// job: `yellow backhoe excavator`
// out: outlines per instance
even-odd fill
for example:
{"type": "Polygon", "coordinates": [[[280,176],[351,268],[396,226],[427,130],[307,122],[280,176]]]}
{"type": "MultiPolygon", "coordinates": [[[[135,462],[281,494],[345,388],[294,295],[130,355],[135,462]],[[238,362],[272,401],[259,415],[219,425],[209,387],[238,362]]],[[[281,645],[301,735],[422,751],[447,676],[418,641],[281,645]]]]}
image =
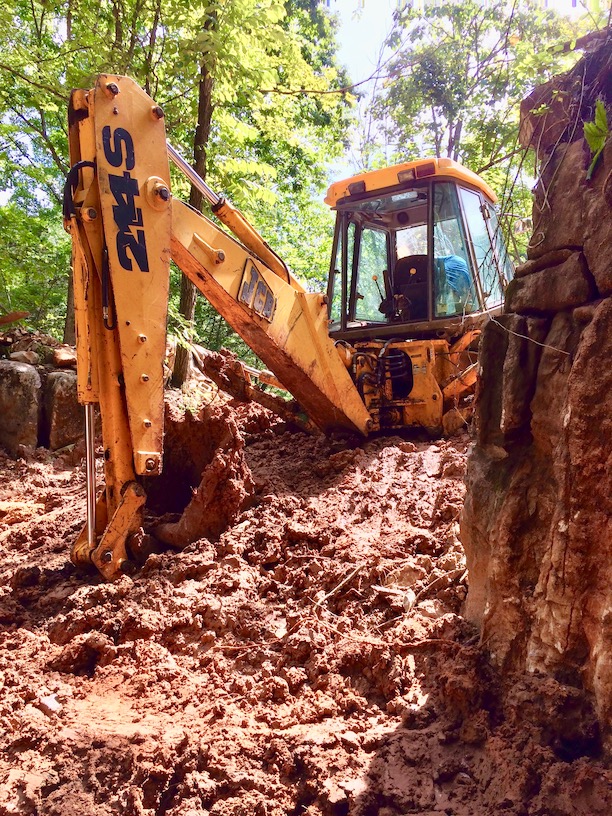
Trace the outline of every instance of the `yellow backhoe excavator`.
{"type": "Polygon", "coordinates": [[[496,220],[494,193],[482,179],[449,159],[425,159],[359,175],[331,186],[325,201],[338,212],[327,295],[308,292],[238,210],[208,187],[166,141],[163,111],[132,79],[102,74],[93,89],[73,91],[69,111],[70,173],[65,187],[64,224],[72,236],[79,398],[86,406],[88,490],[87,524],[73,548],[72,559],[78,565],[94,565],[109,581],[119,576],[129,563],[130,538],[141,530],[146,496],[139,478],[161,473],[163,436],[163,380],[170,263],[171,258],[269,368],[311,421],[325,432],[341,428],[364,435],[374,430],[419,427],[438,434],[468,416],[460,401],[472,391],[476,378],[473,348],[483,319],[501,309],[503,291],[513,271],[496,220]],[[201,190],[227,232],[171,195],[169,159],[201,190]],[[96,500],[93,405],[100,404],[104,453],[105,490],[96,500]]]}

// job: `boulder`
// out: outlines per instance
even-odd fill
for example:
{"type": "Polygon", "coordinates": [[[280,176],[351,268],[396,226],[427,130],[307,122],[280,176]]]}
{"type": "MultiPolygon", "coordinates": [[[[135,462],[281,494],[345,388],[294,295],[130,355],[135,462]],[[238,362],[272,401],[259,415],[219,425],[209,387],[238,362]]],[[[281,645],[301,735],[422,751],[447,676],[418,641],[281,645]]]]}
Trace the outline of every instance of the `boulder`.
{"type": "Polygon", "coordinates": [[[528,260],[515,268],[515,278],[521,278],[547,268],[556,267],[566,260],[572,255],[574,251],[570,249],[560,249],[551,251],[544,255],[532,260],[528,260]]]}
{"type": "Polygon", "coordinates": [[[54,349],[52,362],[55,367],[60,368],[75,368],[77,363],[76,352],[74,348],[66,345],[54,349]]]}
{"type": "Polygon", "coordinates": [[[38,443],[38,432],[41,409],[41,379],[35,367],[26,363],[14,361],[0,360],[0,444],[10,455],[17,455],[21,446],[36,447],[38,443]]]}
{"type": "Polygon", "coordinates": [[[48,443],[51,450],[56,450],[75,442],[84,435],[84,408],[77,402],[76,373],[70,370],[51,371],[47,377],[44,395],[44,404],[48,437],[48,443]]]}
{"type": "Polygon", "coordinates": [[[595,297],[596,293],[583,253],[575,252],[559,265],[541,270],[511,281],[506,292],[505,311],[526,314],[541,314],[552,313],[582,305],[595,297]]]}
{"type": "Polygon", "coordinates": [[[40,357],[36,352],[32,351],[16,351],[9,354],[9,359],[17,362],[26,363],[34,366],[40,364],[40,357]]]}

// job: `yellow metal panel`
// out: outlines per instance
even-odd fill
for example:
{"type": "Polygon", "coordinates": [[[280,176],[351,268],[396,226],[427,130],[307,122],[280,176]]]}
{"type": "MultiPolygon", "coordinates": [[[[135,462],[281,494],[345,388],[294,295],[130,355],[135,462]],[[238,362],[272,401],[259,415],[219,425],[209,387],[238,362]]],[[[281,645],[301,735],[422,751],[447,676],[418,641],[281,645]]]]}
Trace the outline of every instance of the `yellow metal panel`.
{"type": "Polygon", "coordinates": [[[78,220],[74,219],[70,227],[73,248],[72,257],[73,283],[77,361],[77,393],[79,401],[83,404],[99,402],[99,391],[97,379],[97,369],[93,366],[94,352],[93,346],[94,342],[88,306],[91,295],[90,280],[90,270],[94,268],[92,261],[88,263],[85,249],[81,241],[78,220]]]}
{"type": "Polygon", "coordinates": [[[434,341],[413,341],[406,345],[406,350],[409,354],[413,363],[414,386],[409,398],[409,402],[404,409],[404,419],[406,426],[421,426],[428,429],[441,429],[442,423],[443,403],[442,394],[435,376],[435,363],[436,355],[434,341]]]}
{"type": "Polygon", "coordinates": [[[327,331],[327,310],[324,295],[300,292],[262,264],[234,239],[222,233],[207,219],[180,202],[172,200],[173,224],[172,254],[177,264],[295,397],[316,424],[325,429],[342,426],[365,433],[369,426],[370,417],[327,331]],[[209,252],[202,245],[202,241],[224,252],[223,263],[214,263],[209,252]],[[249,296],[249,283],[255,279],[260,288],[262,309],[258,312],[257,292],[249,296]],[[265,316],[266,296],[270,303],[269,315],[265,316]]]}
{"type": "Polygon", "coordinates": [[[165,133],[155,120],[145,122],[145,115],[152,117],[151,103],[136,102],[131,81],[116,77],[101,77],[94,91],[75,91],[71,100],[69,140],[71,165],[84,161],[96,163],[96,170],[85,166],[75,178],[74,211],[67,224],[72,236],[77,336],[78,381],[79,399],[84,402],[100,401],[104,450],[105,494],[97,501],[96,538],[102,534],[101,542],[92,548],[83,532],[71,553],[76,564],[93,562],[107,578],[116,577],[126,557],[127,537],[141,526],[144,492],[135,482],[135,467],[142,474],[160,466],[163,425],[162,363],[164,354],[168,278],[170,218],[168,203],[155,194],[155,189],[168,184],[165,133]],[[109,254],[110,280],[110,310],[104,325],[102,291],[105,248],[109,254]],[[149,271],[138,269],[138,230],[150,232],[153,238],[145,237],[150,260],[149,271]],[[136,163],[135,157],[142,147],[144,161],[136,163]],[[144,136],[148,123],[155,138],[144,136]],[[114,82],[116,92],[112,94],[106,86],[114,82]]]}
{"type": "Polygon", "coordinates": [[[443,390],[444,400],[456,400],[473,390],[478,378],[477,369],[477,363],[473,363],[467,369],[456,376],[443,390]]]}
{"type": "Polygon", "coordinates": [[[125,487],[117,508],[106,527],[98,545],[90,555],[92,562],[107,580],[115,580],[122,576],[122,570],[129,560],[126,545],[128,537],[139,529],[142,524],[143,509],[146,499],[145,490],[136,482],[128,482],[125,487]]]}
{"type": "Polygon", "coordinates": [[[408,173],[413,170],[417,172],[428,165],[433,165],[434,172],[424,177],[430,179],[449,179],[466,183],[482,191],[487,198],[494,204],[497,200],[497,196],[487,183],[477,175],[468,169],[450,159],[440,158],[424,158],[390,167],[359,174],[344,180],[333,183],[329,188],[324,202],[334,209],[339,201],[350,195],[349,186],[362,181],[365,185],[365,193],[392,187],[400,184],[398,173],[408,173]]]}
{"type": "MultiPolygon", "coordinates": [[[[90,294],[96,267],[96,260],[100,261],[103,240],[100,230],[88,230],[89,224],[74,216],[65,226],[72,239],[72,262],[77,361],[77,392],[79,400],[82,404],[98,402],[97,370],[94,364],[95,356],[95,333],[91,326],[90,294]]],[[[95,152],[93,121],[87,116],[71,123],[69,135],[71,166],[82,160],[94,162],[95,152]]],[[[87,198],[87,205],[99,208],[94,169],[87,166],[80,171],[80,186],[76,193],[83,201],[87,198]]],[[[82,91],[74,91],[71,98],[71,116],[75,110],[88,111],[88,95],[82,91]]]]}
{"type": "MultiPolygon", "coordinates": [[[[79,398],[83,403],[100,401],[105,452],[105,474],[110,512],[114,512],[120,499],[120,492],[124,484],[134,478],[131,449],[120,379],[122,375],[117,335],[103,326],[101,276],[104,239],[97,182],[93,168],[85,167],[80,171],[75,200],[78,204],[76,215],[70,219],[69,228],[72,237],[73,253],[75,312],[77,336],[77,382],[79,398]]],[[[70,130],[70,154],[72,166],[80,161],[94,162],[96,158],[93,94],[77,91],[72,96],[72,110],[78,109],[81,115],[72,119],[70,130]]]]}
{"type": "Polygon", "coordinates": [[[122,369],[136,472],[142,474],[160,471],[163,440],[163,372],[169,279],[171,217],[169,205],[169,173],[164,124],[148,96],[129,78],[102,74],[98,79],[94,93],[97,170],[119,339],[122,369]]]}

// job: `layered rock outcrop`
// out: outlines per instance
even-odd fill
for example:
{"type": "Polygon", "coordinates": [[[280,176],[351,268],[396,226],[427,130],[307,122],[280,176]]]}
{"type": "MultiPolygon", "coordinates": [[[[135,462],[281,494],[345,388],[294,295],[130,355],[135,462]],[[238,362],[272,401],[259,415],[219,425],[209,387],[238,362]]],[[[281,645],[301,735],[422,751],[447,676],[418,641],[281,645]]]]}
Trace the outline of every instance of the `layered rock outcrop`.
{"type": "Polygon", "coordinates": [[[609,35],[570,72],[537,90],[524,104],[522,112],[522,143],[536,149],[541,168],[533,209],[534,230],[526,263],[519,267],[506,295],[506,313],[484,329],[481,351],[481,377],[475,415],[475,445],[468,462],[467,495],[461,530],[471,576],[466,615],[481,626],[482,638],[496,661],[510,670],[548,673],[560,681],[592,692],[602,726],[609,736],[612,717],[612,142],[610,136],[590,181],[586,176],[592,157],[583,136],[584,121],[592,121],[597,98],[609,108],[612,101],[612,42],[609,35]]]}

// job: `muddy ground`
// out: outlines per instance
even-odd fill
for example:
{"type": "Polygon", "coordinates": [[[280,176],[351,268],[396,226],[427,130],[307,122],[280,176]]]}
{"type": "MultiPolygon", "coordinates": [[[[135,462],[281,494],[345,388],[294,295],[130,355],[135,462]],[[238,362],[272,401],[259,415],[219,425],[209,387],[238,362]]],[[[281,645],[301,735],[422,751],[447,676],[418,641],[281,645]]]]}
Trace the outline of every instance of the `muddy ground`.
{"type": "Polygon", "coordinates": [[[221,411],[234,422],[251,481],[246,491],[234,486],[247,504],[220,537],[202,538],[181,551],[157,549],[137,574],[110,585],[76,572],[67,559],[70,546],[84,522],[84,471],[79,449],[53,455],[41,448],[16,461],[0,455],[0,814],[38,814],[46,816],[241,816],[448,814],[452,816],[612,814],[612,781],[589,702],[579,690],[547,678],[506,676],[489,665],[486,646],[461,616],[468,578],[458,534],[468,436],[436,442],[381,437],[358,447],[289,431],[255,409],[230,404],[221,411]]]}

